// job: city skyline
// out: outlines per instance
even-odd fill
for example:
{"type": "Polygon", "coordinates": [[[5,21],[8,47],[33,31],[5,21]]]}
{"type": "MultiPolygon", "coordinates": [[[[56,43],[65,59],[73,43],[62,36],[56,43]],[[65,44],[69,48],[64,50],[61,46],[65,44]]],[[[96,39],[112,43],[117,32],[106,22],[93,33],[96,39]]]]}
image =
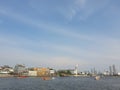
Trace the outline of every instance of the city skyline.
{"type": "Polygon", "coordinates": [[[62,0],[58,1],[54,0],[25,0],[20,1],[14,0],[1,0],[0,3],[0,62],[2,65],[6,64],[10,65],[14,65],[17,63],[24,64],[28,66],[44,66],[56,68],[71,68],[78,64],[81,69],[91,68],[95,67],[99,69],[100,67],[105,68],[110,65],[115,64],[116,66],[120,66],[120,55],[119,57],[120,49],[120,25],[119,27],[120,19],[120,5],[119,7],[120,1],[118,0],[89,0],[62,0]]]}

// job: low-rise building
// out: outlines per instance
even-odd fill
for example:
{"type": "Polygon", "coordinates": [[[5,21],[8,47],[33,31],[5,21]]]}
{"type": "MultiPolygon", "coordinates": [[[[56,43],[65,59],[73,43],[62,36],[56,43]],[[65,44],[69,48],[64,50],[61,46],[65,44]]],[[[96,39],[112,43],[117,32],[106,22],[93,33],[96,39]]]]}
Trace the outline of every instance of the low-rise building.
{"type": "Polygon", "coordinates": [[[111,74],[107,71],[106,71],[102,74],[106,76],[107,76],[111,74]]]}
{"type": "Polygon", "coordinates": [[[37,71],[28,71],[28,76],[32,77],[36,77],[37,75],[37,71]]]}
{"type": "Polygon", "coordinates": [[[0,74],[10,74],[14,72],[13,68],[8,66],[9,65],[3,65],[5,66],[1,66],[0,69],[0,74]]]}
{"type": "Polygon", "coordinates": [[[34,71],[37,71],[37,76],[39,77],[46,76],[50,76],[50,70],[47,68],[34,68],[34,71]]]}

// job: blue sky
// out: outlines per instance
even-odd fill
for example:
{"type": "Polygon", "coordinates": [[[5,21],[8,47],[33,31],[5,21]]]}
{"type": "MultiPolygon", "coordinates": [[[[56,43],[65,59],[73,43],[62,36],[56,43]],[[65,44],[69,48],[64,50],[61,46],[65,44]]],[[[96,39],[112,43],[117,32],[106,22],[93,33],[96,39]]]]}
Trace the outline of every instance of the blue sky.
{"type": "Polygon", "coordinates": [[[28,66],[39,66],[43,67],[64,68],[74,68],[75,64],[79,64],[79,68],[83,70],[95,67],[99,69],[107,68],[109,65],[116,64],[119,68],[120,64],[120,55],[119,57],[120,49],[120,5],[119,7],[120,1],[118,0],[1,0],[0,3],[0,59],[1,65],[6,64],[10,65],[14,65],[18,63],[20,64],[24,64],[28,66]]]}

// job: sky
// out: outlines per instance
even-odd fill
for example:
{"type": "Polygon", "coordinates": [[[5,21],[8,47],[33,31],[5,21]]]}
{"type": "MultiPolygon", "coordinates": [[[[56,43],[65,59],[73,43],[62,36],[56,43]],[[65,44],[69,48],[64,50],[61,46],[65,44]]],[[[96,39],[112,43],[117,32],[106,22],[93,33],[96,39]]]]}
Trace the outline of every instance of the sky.
{"type": "Polygon", "coordinates": [[[24,64],[29,67],[49,67],[61,69],[64,68],[74,68],[77,63],[80,70],[85,70],[93,68],[104,69],[108,68],[108,66],[114,64],[118,67],[120,67],[120,0],[0,0],[0,65],[9,65],[13,66],[16,64],[24,64]]]}

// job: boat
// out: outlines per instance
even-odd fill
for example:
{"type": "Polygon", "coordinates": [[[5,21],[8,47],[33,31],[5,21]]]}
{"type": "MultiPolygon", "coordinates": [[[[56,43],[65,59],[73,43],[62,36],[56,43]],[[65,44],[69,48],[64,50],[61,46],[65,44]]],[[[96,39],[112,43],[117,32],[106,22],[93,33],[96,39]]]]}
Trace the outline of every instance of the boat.
{"type": "Polygon", "coordinates": [[[53,78],[51,77],[41,77],[42,80],[51,80],[53,78]]]}
{"type": "Polygon", "coordinates": [[[52,77],[52,79],[55,79],[55,77],[52,77]]]}
{"type": "Polygon", "coordinates": [[[100,76],[95,76],[95,80],[100,80],[100,76]]]}
{"type": "Polygon", "coordinates": [[[19,76],[16,78],[27,78],[27,76],[19,76]]]}

